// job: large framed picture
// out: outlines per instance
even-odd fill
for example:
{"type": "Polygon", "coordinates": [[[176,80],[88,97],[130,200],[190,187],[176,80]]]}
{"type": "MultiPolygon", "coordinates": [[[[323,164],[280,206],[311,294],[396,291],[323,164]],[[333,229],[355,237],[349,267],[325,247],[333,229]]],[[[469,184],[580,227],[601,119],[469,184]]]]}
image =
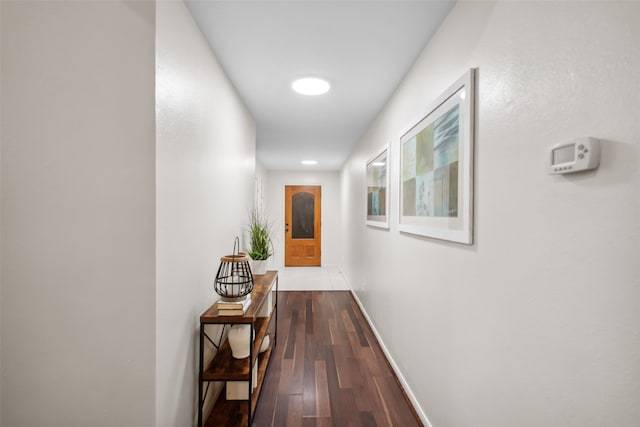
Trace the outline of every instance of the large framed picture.
{"type": "Polygon", "coordinates": [[[366,224],[372,226],[384,228],[389,228],[389,196],[388,192],[389,186],[389,150],[387,145],[367,161],[366,168],[367,198],[367,207],[366,224]]]}
{"type": "Polygon", "coordinates": [[[473,169],[475,98],[475,70],[471,69],[450,86],[427,110],[423,115],[406,130],[401,133],[399,146],[400,168],[400,178],[398,228],[402,232],[425,236],[467,244],[473,244],[473,169]]]}

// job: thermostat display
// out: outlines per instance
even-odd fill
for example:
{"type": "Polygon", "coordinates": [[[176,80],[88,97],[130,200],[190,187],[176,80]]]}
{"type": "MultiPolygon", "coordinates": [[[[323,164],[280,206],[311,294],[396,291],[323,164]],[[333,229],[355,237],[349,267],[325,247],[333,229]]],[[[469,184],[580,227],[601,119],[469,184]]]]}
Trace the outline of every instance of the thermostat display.
{"type": "Polygon", "coordinates": [[[598,168],[600,159],[600,145],[598,139],[587,137],[582,138],[576,138],[569,141],[552,146],[549,150],[549,164],[548,174],[560,174],[573,173],[598,168]]]}

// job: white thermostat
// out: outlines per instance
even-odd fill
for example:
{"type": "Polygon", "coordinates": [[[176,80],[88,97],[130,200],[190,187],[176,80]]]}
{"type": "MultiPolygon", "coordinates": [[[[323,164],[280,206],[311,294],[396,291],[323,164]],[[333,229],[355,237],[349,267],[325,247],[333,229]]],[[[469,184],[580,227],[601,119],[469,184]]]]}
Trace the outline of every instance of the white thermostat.
{"type": "Polygon", "coordinates": [[[549,152],[549,161],[548,174],[562,174],[573,173],[588,170],[595,169],[599,166],[600,158],[600,147],[599,140],[591,137],[580,137],[550,147],[549,152]]]}

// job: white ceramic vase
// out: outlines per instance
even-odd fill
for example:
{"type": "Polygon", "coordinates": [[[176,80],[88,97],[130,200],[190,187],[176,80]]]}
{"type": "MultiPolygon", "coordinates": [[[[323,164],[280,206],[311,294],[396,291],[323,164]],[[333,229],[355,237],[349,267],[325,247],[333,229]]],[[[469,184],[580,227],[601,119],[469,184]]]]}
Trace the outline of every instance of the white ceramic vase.
{"type": "Polygon", "coordinates": [[[252,263],[252,273],[255,275],[262,275],[266,274],[267,262],[267,260],[253,260],[252,263]]]}
{"type": "Polygon", "coordinates": [[[251,329],[250,325],[244,324],[235,324],[229,329],[228,338],[233,357],[237,359],[242,359],[248,357],[250,353],[251,338],[250,337],[251,329]]]}

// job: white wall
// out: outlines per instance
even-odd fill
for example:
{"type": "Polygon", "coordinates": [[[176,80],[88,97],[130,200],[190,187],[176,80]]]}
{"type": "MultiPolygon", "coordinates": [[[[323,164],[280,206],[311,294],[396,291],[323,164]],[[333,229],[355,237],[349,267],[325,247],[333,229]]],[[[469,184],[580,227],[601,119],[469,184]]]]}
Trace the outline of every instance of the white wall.
{"type": "Polygon", "coordinates": [[[152,426],[154,421],[155,291],[154,153],[155,149],[154,98],[155,3],[151,2],[21,2],[1,1],[2,79],[1,231],[2,243],[1,335],[2,369],[2,424],[6,426],[152,426]]]}
{"type": "Polygon", "coordinates": [[[197,408],[198,332],[200,314],[218,298],[213,289],[213,282],[221,256],[232,252],[235,237],[240,236],[254,202],[255,128],[254,122],[194,23],[183,2],[158,2],[157,7],[157,250],[156,412],[157,426],[193,426],[197,408]]]}
{"type": "MultiPolygon", "coordinates": [[[[0,261],[0,330],[2,332],[2,325],[1,321],[2,317],[1,312],[2,302],[1,304],[2,286],[2,271],[1,267],[2,263],[0,261]]],[[[2,57],[2,7],[0,7],[0,60],[2,57]]],[[[0,380],[0,427],[2,426],[2,381],[0,380]]],[[[1,163],[2,143],[2,132],[0,131],[0,190],[1,188],[1,180],[2,174],[1,169],[2,161],[1,163]]],[[[2,240],[1,233],[1,224],[2,200],[0,196],[0,259],[1,261],[1,244],[2,240]]],[[[0,333],[0,377],[1,379],[2,367],[1,336],[3,335],[0,333]]],[[[2,67],[0,65],[0,100],[2,99],[1,92],[2,94],[2,75],[1,71],[2,67]]],[[[0,130],[2,129],[2,104],[0,101],[0,130]]]]}
{"type": "Polygon", "coordinates": [[[640,180],[639,167],[640,55],[640,3],[631,2],[458,2],[385,108],[375,120],[347,162],[342,175],[344,212],[346,273],[424,413],[434,427],[484,426],[489,427],[637,425],[640,418],[640,290],[638,254],[640,249],[640,180]],[[397,163],[392,184],[392,226],[389,232],[363,226],[361,216],[365,196],[364,161],[382,144],[392,139],[396,150],[399,133],[450,84],[471,67],[479,67],[475,186],[475,243],[472,247],[397,233],[397,163]],[[604,143],[600,170],[573,176],[549,176],[545,171],[547,146],[574,136],[600,137],[604,143]]]}
{"type": "MultiPolygon", "coordinates": [[[[264,166],[260,162],[256,160],[255,181],[255,197],[254,204],[255,208],[262,212],[262,211],[266,211],[267,193],[266,195],[267,187],[267,176],[268,172],[264,166]]],[[[247,241],[245,246],[250,245],[247,241]]]]}
{"type": "Polygon", "coordinates": [[[340,227],[341,198],[340,181],[340,176],[338,172],[299,172],[267,171],[266,198],[266,210],[274,224],[274,236],[273,240],[275,249],[274,257],[270,259],[269,268],[279,268],[284,266],[284,190],[286,185],[321,185],[322,211],[321,215],[322,227],[321,245],[322,257],[321,262],[323,266],[336,265],[341,264],[342,253],[340,227]]]}

